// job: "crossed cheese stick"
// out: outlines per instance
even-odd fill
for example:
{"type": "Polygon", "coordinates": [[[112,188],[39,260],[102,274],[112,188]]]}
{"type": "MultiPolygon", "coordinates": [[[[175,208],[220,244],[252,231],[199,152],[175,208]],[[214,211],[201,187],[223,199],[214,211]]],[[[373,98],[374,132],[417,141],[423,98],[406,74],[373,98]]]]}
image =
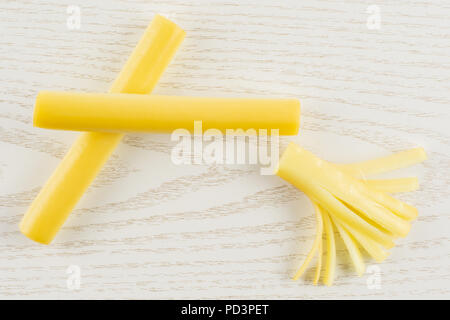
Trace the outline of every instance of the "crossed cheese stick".
{"type": "MultiPolygon", "coordinates": [[[[86,132],[81,134],[72,146],[52,175],[36,197],[20,223],[20,231],[30,239],[47,245],[52,241],[74,207],[103,166],[124,135],[117,133],[86,132]]],[[[117,78],[110,88],[109,93],[126,93],[147,94],[151,92],[175,53],[185,36],[185,32],[179,26],[157,14],[150,24],[117,78]]]]}

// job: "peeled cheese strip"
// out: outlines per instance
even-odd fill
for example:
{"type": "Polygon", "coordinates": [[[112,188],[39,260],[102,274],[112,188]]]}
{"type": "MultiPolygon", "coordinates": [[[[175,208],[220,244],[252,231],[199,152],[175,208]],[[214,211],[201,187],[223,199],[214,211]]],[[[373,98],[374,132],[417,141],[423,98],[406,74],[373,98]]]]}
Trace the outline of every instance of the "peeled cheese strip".
{"type": "Polygon", "coordinates": [[[34,114],[34,125],[42,128],[85,131],[120,132],[172,132],[177,129],[186,129],[194,133],[194,121],[202,121],[202,130],[216,129],[224,133],[229,129],[254,129],[256,134],[263,128],[269,135],[272,129],[278,129],[280,135],[296,135],[299,129],[300,109],[300,102],[296,99],[265,99],[165,96],[130,94],[115,94],[60,92],[41,91],[37,96],[34,114]]]}
{"type": "Polygon", "coordinates": [[[286,150],[285,155],[288,151],[296,160],[297,166],[319,185],[326,189],[336,197],[358,209],[370,219],[381,225],[387,230],[398,236],[404,237],[409,232],[410,226],[402,217],[416,218],[417,210],[413,207],[408,205],[399,200],[395,199],[384,193],[372,190],[360,181],[345,173],[329,163],[317,157],[310,152],[300,147],[293,143],[291,143],[286,150]],[[377,203],[383,204],[381,207],[377,203]]]}
{"type": "Polygon", "coordinates": [[[314,203],[313,202],[314,209],[315,207],[316,217],[316,236],[312,247],[302,265],[296,273],[294,277],[293,276],[293,280],[297,280],[304,272],[310,263],[316,252],[322,240],[323,222],[322,216],[319,207],[314,203]]]}
{"type": "Polygon", "coordinates": [[[325,210],[321,210],[322,215],[324,223],[324,227],[326,235],[327,251],[325,267],[324,278],[324,282],[327,286],[331,286],[333,283],[335,275],[336,263],[336,250],[334,234],[332,223],[329,216],[325,210]]]}
{"type": "Polygon", "coordinates": [[[321,237],[318,248],[318,254],[317,258],[316,269],[314,278],[313,283],[315,285],[317,285],[320,279],[322,263],[322,259],[323,245],[322,234],[321,237]]]}
{"type": "Polygon", "coordinates": [[[340,224],[339,220],[330,215],[331,219],[336,227],[340,235],[343,240],[348,252],[356,271],[359,276],[363,275],[365,271],[365,264],[363,258],[359,249],[356,242],[344,228],[340,224]]]}
{"type": "MultiPolygon", "coordinates": [[[[304,192],[314,201],[321,204],[320,205],[326,210],[340,219],[359,230],[364,234],[383,244],[387,249],[393,245],[392,237],[384,233],[366,221],[339,201],[333,194],[318,184],[317,175],[312,165],[308,164],[303,166],[299,164],[302,157],[301,153],[296,145],[291,143],[284,152],[279,162],[276,174],[304,192]]],[[[351,187],[347,185],[346,188],[351,187]]]]}
{"type": "Polygon", "coordinates": [[[340,199],[348,203],[359,210],[373,220],[398,236],[405,236],[409,231],[409,224],[401,218],[411,220],[417,216],[417,209],[382,192],[372,190],[358,180],[349,175],[327,162],[317,157],[310,152],[292,143],[291,145],[297,155],[298,161],[298,165],[303,168],[308,168],[309,173],[313,175],[317,183],[321,185],[340,199]],[[382,206],[377,205],[376,203],[382,204],[382,206]]]}
{"type": "Polygon", "coordinates": [[[388,251],[383,250],[377,242],[367,237],[360,232],[354,228],[346,224],[341,222],[343,226],[360,244],[366,251],[375,261],[380,262],[384,261],[389,255],[388,251]]]}
{"type": "Polygon", "coordinates": [[[407,178],[387,179],[380,179],[360,180],[370,188],[377,191],[389,193],[408,192],[417,190],[419,187],[419,183],[417,177],[411,177],[407,178]]]}
{"type": "Polygon", "coordinates": [[[348,164],[335,164],[341,169],[355,177],[360,177],[364,178],[366,176],[383,173],[395,170],[413,165],[422,162],[428,158],[423,148],[414,148],[408,150],[402,151],[388,156],[361,162],[348,164]]]}
{"type": "MultiPolygon", "coordinates": [[[[103,165],[122,138],[123,134],[101,133],[84,133],[78,138],[33,202],[20,223],[20,229],[23,234],[35,241],[46,244],[51,242],[76,204],[92,181],[97,175],[103,165]]],[[[151,92],[185,36],[185,32],[174,23],[158,15],[152,21],[116,80],[111,87],[110,92],[145,93],[151,92]]]]}

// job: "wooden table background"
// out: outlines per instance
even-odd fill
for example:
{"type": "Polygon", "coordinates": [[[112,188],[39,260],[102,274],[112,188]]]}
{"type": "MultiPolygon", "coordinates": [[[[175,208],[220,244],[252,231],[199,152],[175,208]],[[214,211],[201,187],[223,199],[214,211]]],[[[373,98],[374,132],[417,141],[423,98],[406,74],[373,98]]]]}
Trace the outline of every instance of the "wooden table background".
{"type": "Polygon", "coordinates": [[[450,88],[450,4],[447,0],[355,1],[312,0],[304,1],[230,1],[138,0],[120,1],[0,0],[0,298],[322,298],[450,298],[449,216],[450,88]],[[43,130],[32,127],[32,111],[37,92],[43,89],[91,91],[106,91],[155,13],[162,13],[187,30],[187,38],[154,92],[172,95],[299,97],[302,102],[302,126],[298,137],[282,138],[282,147],[292,139],[328,160],[346,162],[366,159],[417,146],[424,146],[430,157],[425,163],[390,176],[419,176],[422,190],[399,197],[419,207],[420,216],[408,237],[400,240],[387,261],[379,265],[368,262],[370,273],[358,278],[355,274],[339,241],[337,280],[332,288],[311,285],[311,270],[305,279],[294,282],[290,279],[312,244],[315,222],[311,205],[304,195],[277,177],[260,175],[258,165],[174,165],[170,160],[170,151],[174,144],[167,135],[128,135],[50,246],[37,245],[19,233],[18,224],[26,209],[76,137],[78,133],[43,130]],[[70,5],[81,9],[80,29],[68,27],[70,5]],[[380,28],[374,30],[371,18],[377,7],[380,11],[380,28]],[[79,289],[71,281],[77,268],[81,271],[79,289]]]}

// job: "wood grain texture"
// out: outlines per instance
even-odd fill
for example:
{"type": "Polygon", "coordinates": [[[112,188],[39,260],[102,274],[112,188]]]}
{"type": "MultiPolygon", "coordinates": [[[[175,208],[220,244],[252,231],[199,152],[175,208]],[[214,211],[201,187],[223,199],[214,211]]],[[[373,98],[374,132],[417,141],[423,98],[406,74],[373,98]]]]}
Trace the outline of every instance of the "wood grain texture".
{"type": "Polygon", "coordinates": [[[403,0],[349,1],[313,0],[272,1],[92,0],[0,1],[0,298],[272,298],[276,299],[319,298],[450,298],[450,174],[450,62],[450,5],[448,1],[403,0]],[[155,13],[161,13],[174,20],[187,31],[187,38],[154,92],[159,94],[179,95],[297,97],[302,100],[302,126],[299,136],[281,139],[282,146],[293,140],[328,160],[345,162],[363,160],[416,146],[423,146],[429,154],[429,161],[390,176],[419,175],[421,190],[399,197],[418,207],[420,215],[408,237],[399,241],[386,262],[378,265],[381,283],[377,289],[369,285],[372,274],[357,278],[342,245],[338,242],[338,270],[335,287],[311,286],[312,271],[296,283],[290,279],[312,244],[315,224],[312,206],[303,194],[275,176],[261,176],[257,165],[174,165],[170,160],[170,150],[174,144],[167,135],[128,135],[71,216],[52,245],[44,246],[32,242],[19,233],[18,224],[27,207],[76,137],[77,133],[42,130],[32,127],[32,113],[35,95],[40,90],[106,91],[155,13]],[[73,31],[66,26],[68,5],[80,6],[82,28],[73,31]],[[81,284],[78,290],[68,290],[66,271],[71,264],[81,268],[81,284]],[[378,5],[381,17],[381,29],[371,30],[366,26],[368,5],[378,5]]]}

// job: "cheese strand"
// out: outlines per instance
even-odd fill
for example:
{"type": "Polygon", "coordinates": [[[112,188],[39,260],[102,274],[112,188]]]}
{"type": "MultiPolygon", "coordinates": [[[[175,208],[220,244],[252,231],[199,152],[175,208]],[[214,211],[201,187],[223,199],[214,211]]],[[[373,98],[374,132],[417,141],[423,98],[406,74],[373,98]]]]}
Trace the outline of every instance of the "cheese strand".
{"type": "Polygon", "coordinates": [[[316,236],[312,247],[302,265],[297,272],[293,278],[293,280],[296,280],[303,274],[310,263],[318,248],[319,248],[320,242],[322,242],[323,222],[322,215],[318,206],[314,203],[313,204],[316,215],[316,236]]]}
{"type": "Polygon", "coordinates": [[[379,174],[403,168],[423,162],[428,158],[423,148],[415,148],[398,152],[387,156],[361,162],[346,164],[336,164],[336,166],[355,177],[364,178],[367,176],[372,175],[379,174]]]}
{"type": "Polygon", "coordinates": [[[336,267],[336,249],[334,233],[333,227],[332,223],[328,214],[325,210],[320,210],[322,214],[326,236],[327,251],[324,276],[324,281],[325,285],[330,286],[332,285],[334,280],[336,267]]]}

